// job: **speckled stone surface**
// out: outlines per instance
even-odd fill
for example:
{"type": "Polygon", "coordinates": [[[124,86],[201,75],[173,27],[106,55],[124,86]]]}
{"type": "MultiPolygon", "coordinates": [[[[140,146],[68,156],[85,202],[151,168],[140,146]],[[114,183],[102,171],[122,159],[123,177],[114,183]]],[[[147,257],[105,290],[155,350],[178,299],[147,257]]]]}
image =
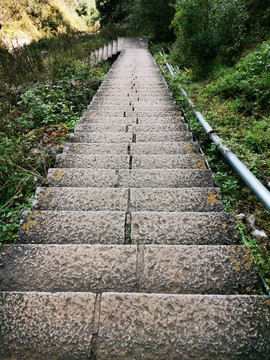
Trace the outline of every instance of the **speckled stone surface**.
{"type": "Polygon", "coordinates": [[[146,245],[144,252],[144,265],[139,284],[140,284],[139,291],[146,293],[169,293],[192,294],[250,294],[255,292],[259,288],[258,279],[253,266],[253,259],[249,249],[245,247],[235,246],[164,246],[146,245]]]}
{"type": "Polygon", "coordinates": [[[167,188],[196,187],[210,187],[214,185],[211,170],[182,169],[165,169],[155,169],[149,170],[143,169],[145,170],[119,170],[119,185],[123,187],[136,188],[134,187],[149,188],[158,188],[163,187],[167,188]]]}
{"type": "Polygon", "coordinates": [[[31,359],[48,360],[62,360],[87,359],[90,355],[90,348],[92,335],[94,331],[94,316],[95,294],[89,293],[41,293],[35,292],[21,293],[5,292],[0,294],[0,321],[1,325],[0,330],[0,359],[6,359],[27,360],[31,359]]]}
{"type": "Polygon", "coordinates": [[[100,169],[96,170],[92,169],[69,168],[65,169],[63,167],[59,169],[50,169],[47,178],[47,182],[49,186],[63,186],[76,188],[77,187],[116,187],[119,181],[118,176],[114,170],[106,169],[100,169]]]}
{"type": "Polygon", "coordinates": [[[129,131],[133,132],[134,133],[139,133],[144,132],[148,133],[165,132],[169,132],[184,131],[188,130],[188,125],[183,123],[179,122],[179,124],[165,125],[167,124],[163,125],[162,124],[158,125],[153,124],[151,125],[131,125],[133,126],[129,127],[129,131]]]}
{"type": "Polygon", "coordinates": [[[100,144],[82,143],[76,143],[72,144],[66,144],[64,151],[65,151],[69,154],[116,154],[127,155],[128,153],[128,144],[123,143],[117,144],[113,143],[113,144],[109,143],[105,144],[99,143],[100,144]]]}
{"type": "MultiPolygon", "coordinates": [[[[18,243],[49,244],[124,244],[125,212],[111,211],[60,211],[34,211],[25,212],[22,218],[18,233],[18,243]]],[[[86,203],[84,206],[87,207],[86,203]]]]}
{"type": "Polygon", "coordinates": [[[114,291],[125,292],[134,291],[136,286],[136,246],[65,245],[18,245],[16,246],[5,246],[2,251],[0,261],[4,261],[5,263],[1,270],[0,279],[1,288],[6,291],[32,291],[55,292],[64,292],[68,291],[77,292],[95,292],[114,291]],[[13,277],[16,271],[17,276],[13,277]]]}
{"type": "Polygon", "coordinates": [[[74,142],[89,143],[127,143],[132,142],[132,134],[128,133],[109,132],[99,133],[83,132],[85,133],[76,133],[74,136],[74,142]]]}
{"type": "Polygon", "coordinates": [[[159,142],[153,143],[149,142],[151,143],[136,143],[131,145],[131,154],[134,155],[155,155],[176,154],[174,155],[181,154],[197,154],[199,151],[198,145],[196,143],[188,142],[178,142],[180,143],[172,142],[174,143],[166,142],[167,143],[159,142]]]}
{"type": "Polygon", "coordinates": [[[25,212],[21,220],[18,245],[5,245],[2,250],[0,264],[0,286],[3,291],[0,298],[0,360],[6,360],[112,360],[160,359],[165,360],[270,360],[270,297],[251,295],[261,293],[249,249],[241,246],[232,215],[223,212],[219,189],[213,187],[211,172],[207,170],[197,142],[193,141],[182,112],[178,109],[170,91],[147,47],[146,37],[132,39],[118,37],[118,52],[123,50],[77,125],[75,133],[64,147],[55,169],[49,171],[48,179],[50,187],[38,188],[31,211],[25,212]]]}
{"type": "Polygon", "coordinates": [[[131,238],[133,243],[184,245],[206,245],[237,244],[239,240],[235,227],[234,219],[230,214],[222,213],[205,213],[153,212],[148,212],[132,212],[131,233],[131,238]]]}
{"type": "Polygon", "coordinates": [[[127,211],[128,195],[128,189],[100,188],[68,188],[60,187],[58,188],[38,188],[36,192],[35,200],[33,204],[33,208],[39,210],[49,210],[82,211],[127,211]]]}
{"type": "Polygon", "coordinates": [[[75,129],[75,133],[88,132],[98,133],[99,131],[100,133],[107,132],[117,132],[122,133],[126,132],[127,128],[128,127],[124,124],[113,124],[110,122],[106,122],[108,123],[98,124],[83,124],[77,125],[75,129]]]}
{"type": "Polygon", "coordinates": [[[149,188],[145,189],[141,188],[131,188],[130,193],[131,200],[130,202],[132,211],[163,211],[161,212],[184,211],[202,212],[211,211],[222,211],[223,207],[220,195],[219,189],[215,188],[155,188],[151,189],[149,188]]]}
{"type": "Polygon", "coordinates": [[[177,131],[179,132],[159,132],[153,133],[149,132],[143,132],[136,134],[136,141],[137,143],[142,142],[174,142],[187,141],[192,140],[192,133],[183,131],[181,132],[177,131]]]}
{"type": "Polygon", "coordinates": [[[122,114],[118,117],[104,116],[100,115],[98,116],[94,113],[89,114],[87,113],[84,118],[80,120],[80,125],[91,125],[89,124],[97,125],[101,125],[105,123],[115,124],[120,125],[126,125],[124,126],[130,125],[130,126],[137,123],[137,119],[135,115],[133,116],[135,117],[124,117],[124,112],[122,112],[122,114]]]}
{"type": "Polygon", "coordinates": [[[202,155],[134,155],[132,159],[132,169],[170,169],[185,168],[202,169],[200,170],[206,169],[206,165],[204,159],[202,155]]]}
{"type": "Polygon", "coordinates": [[[105,293],[102,297],[97,359],[145,359],[206,360],[213,359],[217,360],[242,359],[256,360],[261,359],[267,360],[270,352],[270,302],[268,297],[258,296],[178,295],[105,293]]]}
{"type": "Polygon", "coordinates": [[[119,155],[115,154],[101,155],[86,155],[80,154],[76,155],[68,154],[65,156],[63,155],[58,157],[57,166],[59,168],[80,168],[103,169],[129,169],[129,163],[130,159],[129,155],[119,155]]]}

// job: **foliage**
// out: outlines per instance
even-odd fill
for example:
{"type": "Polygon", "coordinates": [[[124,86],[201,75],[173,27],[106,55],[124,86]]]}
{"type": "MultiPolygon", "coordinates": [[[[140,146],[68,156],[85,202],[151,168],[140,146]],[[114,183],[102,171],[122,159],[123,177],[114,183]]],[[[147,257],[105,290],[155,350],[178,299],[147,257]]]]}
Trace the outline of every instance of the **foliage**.
{"type": "Polygon", "coordinates": [[[215,83],[211,84],[207,87],[207,91],[214,95],[217,94],[225,98],[237,98],[236,108],[240,111],[249,114],[263,112],[268,110],[268,115],[270,115],[269,111],[270,107],[270,39],[260,45],[257,49],[251,51],[223,76],[217,79],[215,83]]]}
{"type": "Polygon", "coordinates": [[[29,207],[36,187],[44,183],[47,169],[53,166],[55,155],[54,146],[59,147],[62,142],[68,140],[69,129],[73,128],[93,96],[92,83],[98,84],[102,81],[110,66],[110,62],[104,63],[94,66],[90,62],[88,55],[90,51],[104,42],[100,35],[94,38],[88,35],[80,37],[74,34],[63,34],[58,37],[42,40],[20,49],[20,52],[12,55],[3,49],[0,76],[5,80],[0,83],[0,194],[0,248],[2,243],[15,241],[18,226],[22,211],[29,207]],[[21,75],[15,74],[19,66],[19,60],[28,58],[25,63],[29,65],[21,69],[21,75]],[[45,57],[40,56],[41,51],[47,52],[45,57]]]}
{"type": "Polygon", "coordinates": [[[78,2],[75,0],[5,0],[0,3],[1,22],[0,35],[0,42],[4,43],[11,49],[23,43],[30,43],[31,40],[35,39],[37,40],[46,36],[56,35],[70,31],[93,31],[97,30],[95,23],[97,16],[94,0],[78,2]]]}
{"type": "MultiPolygon", "coordinates": [[[[180,90],[180,85],[187,91],[195,103],[198,110],[202,111],[205,118],[221,137],[226,145],[233,150],[244,164],[268,187],[270,177],[270,129],[269,106],[267,101],[261,101],[258,94],[258,105],[254,106],[252,111],[242,111],[252,103],[249,97],[252,92],[259,92],[269,91],[269,84],[267,89],[260,87],[262,82],[257,79],[268,71],[269,62],[266,55],[267,42],[256,49],[251,51],[241,58],[234,67],[219,66],[215,68],[210,77],[199,81],[192,72],[184,71],[172,77],[168,75],[167,80],[178,105],[185,110],[189,125],[192,131],[198,139],[213,172],[216,186],[220,187],[225,210],[237,214],[243,213],[247,215],[256,214],[256,227],[270,235],[270,227],[269,214],[220,154],[216,148],[205,134],[180,90]],[[237,92],[223,87],[223,79],[226,79],[226,87],[230,85],[229,78],[232,86],[237,88],[237,92]],[[250,89],[246,89],[243,84],[247,83],[250,79],[250,89]]],[[[246,223],[238,221],[238,228],[242,229],[259,267],[270,284],[270,245],[267,239],[255,239],[246,223]]],[[[164,58],[159,55],[156,59],[166,72],[163,62],[164,58]]]]}
{"type": "Polygon", "coordinates": [[[167,1],[169,0],[138,0],[134,1],[128,0],[124,2],[119,0],[99,0],[95,3],[101,15],[101,25],[115,24],[120,34],[131,36],[145,35],[149,37],[150,40],[168,40],[173,36],[169,26],[174,14],[174,10],[173,5],[175,0],[167,1]]]}
{"type": "Polygon", "coordinates": [[[247,15],[244,4],[242,0],[177,0],[176,5],[176,12],[172,24],[177,38],[174,49],[175,56],[181,63],[181,65],[192,66],[195,71],[203,73],[208,72],[210,66],[215,59],[219,57],[228,62],[230,62],[243,46],[246,30],[247,15]]]}

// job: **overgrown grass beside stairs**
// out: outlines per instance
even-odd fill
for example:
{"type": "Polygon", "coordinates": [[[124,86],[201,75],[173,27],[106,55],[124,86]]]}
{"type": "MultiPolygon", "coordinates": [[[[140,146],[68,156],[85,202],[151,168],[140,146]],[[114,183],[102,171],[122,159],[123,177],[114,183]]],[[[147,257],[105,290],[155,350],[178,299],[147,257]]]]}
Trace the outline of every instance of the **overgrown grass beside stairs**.
{"type": "MultiPolygon", "coordinates": [[[[202,112],[206,119],[222,138],[225,145],[232,149],[240,159],[269,190],[270,178],[270,73],[270,42],[266,41],[256,48],[245,54],[232,68],[218,65],[206,79],[199,79],[188,68],[173,77],[166,71],[165,59],[173,60],[169,55],[163,56],[156,56],[156,60],[166,73],[166,77],[171,90],[179,106],[184,109],[191,129],[199,141],[214,174],[215,183],[221,190],[225,211],[235,213],[238,229],[246,238],[260,269],[270,285],[270,246],[269,242],[270,228],[270,219],[269,214],[255,196],[247,187],[218,151],[215,146],[207,137],[180,90],[181,86],[186,90],[195,103],[197,109],[202,112]],[[268,237],[263,238],[254,236],[249,219],[255,216],[255,227],[265,232],[268,237]],[[240,220],[236,217],[240,214],[244,214],[245,218],[240,220]]],[[[157,53],[158,47],[154,47],[153,52],[157,53]]]]}
{"type": "Polygon", "coordinates": [[[72,130],[90,102],[95,92],[111,65],[110,61],[104,62],[92,67],[89,57],[91,51],[103,45],[108,40],[101,35],[97,36],[86,35],[81,37],[73,33],[69,33],[53,38],[40,40],[17,50],[12,55],[4,48],[0,49],[0,159],[0,247],[5,243],[10,243],[15,241],[18,226],[22,211],[30,207],[36,187],[44,184],[48,168],[54,165],[55,156],[62,143],[68,140],[70,130],[72,130]]]}

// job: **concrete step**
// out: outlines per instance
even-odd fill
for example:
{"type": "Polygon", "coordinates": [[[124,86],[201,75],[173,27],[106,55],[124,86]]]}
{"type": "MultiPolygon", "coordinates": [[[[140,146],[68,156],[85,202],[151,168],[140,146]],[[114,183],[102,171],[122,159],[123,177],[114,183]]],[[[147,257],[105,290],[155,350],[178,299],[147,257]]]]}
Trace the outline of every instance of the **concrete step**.
{"type": "Polygon", "coordinates": [[[133,155],[132,160],[132,169],[178,169],[189,168],[205,170],[206,166],[204,158],[202,155],[133,155]]]}
{"type": "MultiPolygon", "coordinates": [[[[127,99],[125,100],[135,101],[142,100],[149,101],[153,99],[153,94],[146,92],[138,96],[138,93],[134,93],[134,92],[129,91],[120,98],[122,99],[127,99]]],[[[112,93],[105,93],[99,92],[101,93],[96,93],[95,98],[98,101],[102,101],[103,99],[110,102],[118,101],[119,99],[119,95],[112,93]]],[[[158,101],[163,101],[167,100],[168,101],[175,101],[170,93],[166,93],[164,94],[155,94],[155,100],[158,101]]]]}
{"type": "Polygon", "coordinates": [[[133,211],[170,211],[206,212],[210,211],[214,212],[223,210],[223,205],[221,199],[219,188],[159,188],[155,189],[145,188],[134,188],[130,190],[130,206],[133,211]]]}
{"type": "Polygon", "coordinates": [[[101,125],[109,123],[112,125],[117,124],[115,125],[119,125],[130,126],[139,123],[137,118],[136,116],[132,117],[123,117],[124,113],[122,113],[122,115],[118,117],[102,116],[101,115],[97,116],[86,113],[83,118],[80,119],[80,125],[101,125]]]}
{"type": "Polygon", "coordinates": [[[1,335],[0,351],[3,359],[11,359],[16,355],[16,359],[83,359],[90,358],[90,354],[96,353],[96,359],[140,359],[143,353],[145,359],[198,359],[202,360],[217,359],[221,360],[234,359],[267,359],[270,351],[270,308],[269,297],[265,296],[188,295],[103,293],[102,296],[88,293],[3,292],[1,296],[1,335]],[[96,341],[92,341],[94,333],[98,335],[96,341]]]}
{"type": "Polygon", "coordinates": [[[105,133],[116,132],[123,133],[127,132],[129,126],[122,123],[123,124],[113,124],[110,122],[106,122],[108,123],[98,124],[81,124],[77,125],[75,129],[75,133],[87,132],[98,133],[105,133]]]}
{"type": "Polygon", "coordinates": [[[129,144],[121,143],[120,144],[114,143],[66,143],[64,149],[63,148],[63,153],[75,155],[83,154],[84,155],[95,155],[110,154],[127,155],[128,153],[128,148],[129,144]]]}
{"type": "Polygon", "coordinates": [[[183,187],[187,188],[198,187],[211,187],[214,185],[213,181],[212,172],[209,170],[185,169],[175,169],[129,170],[121,169],[119,172],[114,170],[104,169],[72,168],[63,169],[64,168],[49,169],[47,179],[48,186],[75,187],[124,187],[128,188],[132,187],[149,188],[158,188],[162,187],[171,188],[178,188],[183,187]]]}
{"type": "Polygon", "coordinates": [[[187,188],[191,187],[210,187],[214,186],[212,174],[211,170],[177,169],[156,169],[148,170],[142,169],[144,170],[119,170],[119,179],[118,186],[122,187],[133,188],[139,187],[142,188],[158,188],[162,187],[171,188],[179,188],[183,187],[187,188]]]}
{"type": "Polygon", "coordinates": [[[171,142],[162,143],[164,142],[138,143],[133,143],[131,146],[131,156],[138,155],[164,155],[169,154],[167,155],[187,154],[191,155],[192,154],[199,154],[199,148],[197,143],[189,141],[190,142],[175,142],[169,143],[171,142]]]}
{"type": "Polygon", "coordinates": [[[201,294],[232,294],[236,293],[247,294],[256,293],[258,286],[258,279],[254,270],[252,257],[248,248],[237,246],[160,246],[152,245],[138,248],[133,245],[61,245],[5,245],[1,253],[0,260],[3,265],[0,272],[0,282],[2,290],[7,291],[77,292],[107,292],[111,291],[126,292],[201,294]],[[14,278],[14,272],[19,275],[14,278]]]}
{"type": "Polygon", "coordinates": [[[176,111],[156,111],[155,109],[148,111],[131,111],[127,108],[125,109],[117,110],[111,111],[113,110],[99,109],[98,111],[96,110],[89,109],[90,114],[89,117],[90,117],[92,121],[96,116],[96,118],[105,117],[117,118],[122,117],[156,117],[167,118],[171,118],[175,117],[175,115],[176,111]]]}
{"type": "MultiPolygon", "coordinates": [[[[132,133],[128,133],[108,132],[100,133],[85,132],[81,133],[78,133],[72,134],[72,140],[77,143],[118,143],[116,144],[123,143],[127,143],[132,142],[132,133]]],[[[190,139],[187,136],[186,139],[190,139]]]]}
{"type": "Polygon", "coordinates": [[[167,132],[188,131],[188,125],[183,123],[176,124],[172,125],[158,125],[154,124],[146,125],[129,125],[107,122],[108,123],[96,124],[85,124],[77,125],[75,129],[75,133],[88,132],[100,133],[107,132],[119,132],[123,133],[125,132],[134,133],[149,132],[147,133],[158,132],[167,132]]]}
{"type": "Polygon", "coordinates": [[[92,336],[97,330],[95,327],[95,309],[96,295],[91,293],[55,293],[29,292],[1,292],[0,297],[1,308],[0,311],[0,338],[1,336],[0,349],[1,359],[20,359],[24,360],[29,359],[33,360],[72,359],[85,359],[89,358],[91,349],[90,347],[92,336]]]}
{"type": "Polygon", "coordinates": [[[125,211],[36,211],[25,211],[22,217],[18,233],[18,239],[17,243],[28,244],[26,243],[45,244],[124,244],[125,238],[125,211]]]}
{"type": "Polygon", "coordinates": [[[128,189],[120,188],[116,189],[112,188],[71,188],[60,187],[56,188],[37,188],[33,204],[33,208],[37,210],[46,210],[69,211],[127,211],[128,199],[128,189]]]}
{"type": "Polygon", "coordinates": [[[179,122],[176,124],[171,125],[167,124],[152,124],[138,125],[134,125],[130,126],[128,130],[131,132],[140,134],[141,133],[157,133],[162,132],[160,133],[169,132],[181,132],[188,131],[188,125],[185,123],[179,122]]]}
{"type": "Polygon", "coordinates": [[[175,142],[188,141],[192,141],[193,137],[192,133],[187,131],[183,131],[179,132],[157,132],[153,133],[143,132],[136,134],[136,141],[137,143],[144,142],[171,142],[169,143],[175,142]]]}
{"type": "Polygon", "coordinates": [[[270,352],[270,308],[269,297],[263,296],[233,296],[211,295],[174,295],[152,294],[130,294],[106,293],[102,295],[100,314],[100,320],[97,347],[97,359],[139,359],[143,357],[148,360],[161,359],[186,359],[198,359],[202,360],[217,359],[221,360],[236,359],[267,359],[270,352]]]}
{"type": "Polygon", "coordinates": [[[136,155],[132,157],[132,162],[130,165],[130,159],[129,155],[118,155],[114,154],[102,155],[87,155],[79,154],[77,155],[65,153],[57,156],[57,168],[80,168],[103,169],[113,169],[117,170],[122,169],[129,169],[131,165],[133,170],[140,169],[199,169],[204,170],[206,167],[204,159],[202,155],[136,155]]]}
{"type": "Polygon", "coordinates": [[[76,187],[117,187],[119,183],[119,176],[117,175],[115,170],[106,169],[102,169],[94,170],[96,169],[73,168],[68,168],[66,169],[61,168],[57,169],[49,169],[47,179],[47,184],[50,186],[76,187]]]}
{"type": "Polygon", "coordinates": [[[227,245],[236,244],[240,241],[235,226],[234,218],[229,214],[222,212],[218,213],[212,212],[201,213],[195,212],[191,213],[185,212],[164,212],[146,211],[136,212],[132,211],[131,228],[131,241],[135,244],[149,244],[172,245],[227,245]]]}
{"type": "Polygon", "coordinates": [[[144,112],[148,113],[152,111],[153,113],[158,112],[170,112],[177,111],[180,109],[175,105],[161,105],[163,104],[157,105],[141,105],[139,101],[138,104],[133,106],[127,105],[126,106],[122,105],[112,105],[106,104],[106,103],[102,106],[95,104],[92,105],[88,107],[88,110],[95,112],[100,113],[100,111],[105,111],[108,113],[110,112],[117,115],[117,112],[123,111],[132,114],[128,116],[133,116],[132,113],[135,112],[144,112]]]}
{"type": "Polygon", "coordinates": [[[57,157],[57,168],[74,168],[109,169],[113,169],[117,170],[122,169],[129,169],[130,158],[129,155],[118,155],[114,154],[102,155],[86,155],[80,154],[76,155],[68,154],[62,154],[57,157]]]}

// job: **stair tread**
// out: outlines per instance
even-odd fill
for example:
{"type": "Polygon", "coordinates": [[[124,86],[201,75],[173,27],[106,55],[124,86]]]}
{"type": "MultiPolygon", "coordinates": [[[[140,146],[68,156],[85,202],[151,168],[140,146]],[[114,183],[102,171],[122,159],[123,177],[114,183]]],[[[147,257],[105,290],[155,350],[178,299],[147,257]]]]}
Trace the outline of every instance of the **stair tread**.
{"type": "Polygon", "coordinates": [[[248,248],[239,246],[162,246],[150,245],[138,248],[132,245],[42,245],[31,244],[27,245],[4,246],[0,259],[4,264],[0,276],[1,289],[5,291],[32,291],[55,292],[127,292],[189,294],[232,294],[236,293],[247,294],[255,293],[258,286],[258,280],[253,268],[253,259],[248,248]],[[15,270],[18,275],[14,277],[15,270]]]}
{"type": "Polygon", "coordinates": [[[139,169],[133,170],[121,169],[117,172],[112,169],[99,169],[77,168],[51,168],[48,173],[47,182],[49,186],[76,187],[128,187],[158,188],[167,187],[172,188],[191,187],[210,187],[214,185],[211,170],[191,169],[139,169]]]}

